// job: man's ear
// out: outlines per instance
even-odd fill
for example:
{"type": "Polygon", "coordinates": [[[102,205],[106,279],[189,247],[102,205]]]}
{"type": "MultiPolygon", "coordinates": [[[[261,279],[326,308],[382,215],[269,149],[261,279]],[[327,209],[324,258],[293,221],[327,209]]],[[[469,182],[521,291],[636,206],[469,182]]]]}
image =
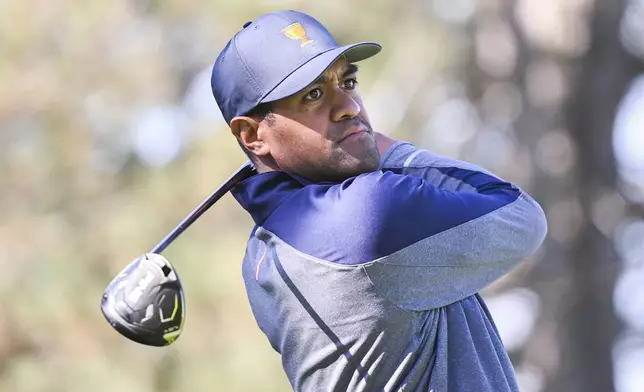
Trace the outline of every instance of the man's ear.
{"type": "Polygon", "coordinates": [[[243,116],[239,116],[232,119],[230,123],[230,129],[233,134],[246,149],[255,155],[260,156],[268,155],[270,151],[267,143],[259,136],[260,122],[250,117],[243,116]]]}

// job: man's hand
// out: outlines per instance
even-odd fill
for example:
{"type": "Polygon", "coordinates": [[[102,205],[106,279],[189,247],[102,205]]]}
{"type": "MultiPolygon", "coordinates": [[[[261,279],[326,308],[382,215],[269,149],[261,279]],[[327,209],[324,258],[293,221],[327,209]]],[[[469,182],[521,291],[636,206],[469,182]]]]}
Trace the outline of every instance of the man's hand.
{"type": "Polygon", "coordinates": [[[377,148],[381,156],[381,157],[390,149],[392,145],[396,143],[398,141],[389,137],[378,132],[374,132],[375,137],[377,145],[377,148]]]}

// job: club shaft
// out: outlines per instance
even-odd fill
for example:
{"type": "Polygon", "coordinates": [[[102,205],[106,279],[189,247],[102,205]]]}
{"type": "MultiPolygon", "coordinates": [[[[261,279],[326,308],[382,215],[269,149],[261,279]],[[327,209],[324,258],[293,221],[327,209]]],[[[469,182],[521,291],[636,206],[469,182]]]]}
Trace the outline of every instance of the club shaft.
{"type": "Polygon", "coordinates": [[[251,176],[255,173],[255,169],[251,162],[249,160],[234,173],[216,190],[196,208],[174,229],[160,242],[151,250],[151,253],[161,254],[166,248],[207,210],[238,183],[251,176]]]}

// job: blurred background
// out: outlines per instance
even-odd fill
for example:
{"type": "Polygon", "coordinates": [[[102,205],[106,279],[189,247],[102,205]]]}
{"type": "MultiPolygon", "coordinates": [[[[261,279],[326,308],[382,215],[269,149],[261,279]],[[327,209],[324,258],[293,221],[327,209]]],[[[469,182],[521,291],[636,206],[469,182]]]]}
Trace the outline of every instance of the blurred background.
{"type": "Polygon", "coordinates": [[[444,155],[474,162],[525,188],[542,204],[549,221],[549,236],[539,253],[483,292],[510,354],[523,392],[644,392],[644,0],[459,0],[247,1],[118,0],[104,1],[38,0],[0,0],[0,337],[0,392],[52,392],[289,391],[279,358],[255,324],[244,292],[240,266],[252,221],[228,194],[163,253],[176,265],[186,289],[187,317],[183,336],[170,348],[148,348],[123,339],[104,321],[98,305],[105,286],[131,260],[152,248],[245,160],[221,116],[210,91],[210,68],[220,50],[243,23],[275,9],[294,8],[314,15],[343,43],[372,39],[384,45],[381,54],[361,64],[360,89],[376,130],[444,155]]]}

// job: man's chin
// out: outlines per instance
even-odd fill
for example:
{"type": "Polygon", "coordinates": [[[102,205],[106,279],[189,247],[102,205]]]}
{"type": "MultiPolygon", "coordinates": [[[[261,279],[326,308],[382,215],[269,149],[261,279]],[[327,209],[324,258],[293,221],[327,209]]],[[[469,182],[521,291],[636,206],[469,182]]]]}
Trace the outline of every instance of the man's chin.
{"type": "Polygon", "coordinates": [[[379,167],[380,163],[380,158],[378,154],[374,155],[370,155],[366,156],[361,159],[355,157],[351,157],[356,160],[350,163],[352,164],[346,166],[346,170],[342,170],[346,174],[346,178],[354,177],[359,175],[376,171],[379,167]]]}
{"type": "Polygon", "coordinates": [[[374,137],[370,134],[366,134],[365,136],[359,137],[363,140],[357,140],[353,143],[346,143],[346,145],[340,145],[339,151],[342,155],[341,161],[343,166],[347,168],[353,168],[355,172],[363,173],[377,170],[380,164],[380,155],[374,137]]]}

